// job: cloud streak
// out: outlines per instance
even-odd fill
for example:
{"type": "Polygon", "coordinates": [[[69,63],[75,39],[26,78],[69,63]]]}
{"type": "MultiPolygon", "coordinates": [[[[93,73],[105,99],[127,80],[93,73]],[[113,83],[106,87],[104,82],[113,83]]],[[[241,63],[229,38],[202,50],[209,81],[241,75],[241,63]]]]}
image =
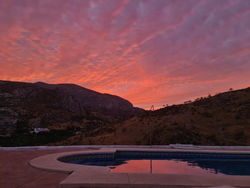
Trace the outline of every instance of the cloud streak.
{"type": "Polygon", "coordinates": [[[0,0],[0,79],[35,82],[40,81],[52,83],[74,83],[97,91],[119,95],[131,101],[134,105],[146,108],[153,104],[157,106],[182,102],[199,96],[226,90],[231,87],[238,88],[250,86],[250,2],[245,0],[222,1],[212,0],[208,1],[192,0],[183,1],[179,0],[84,0],[34,0],[0,0]]]}

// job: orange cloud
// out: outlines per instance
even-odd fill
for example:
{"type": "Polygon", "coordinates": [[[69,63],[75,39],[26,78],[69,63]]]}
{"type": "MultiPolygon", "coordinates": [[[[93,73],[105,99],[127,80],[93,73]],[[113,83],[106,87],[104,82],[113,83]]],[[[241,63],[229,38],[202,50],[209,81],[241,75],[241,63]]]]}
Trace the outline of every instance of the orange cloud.
{"type": "Polygon", "coordinates": [[[141,0],[79,1],[53,0],[23,1],[21,4],[19,0],[2,0],[0,7],[0,79],[35,82],[40,81],[51,83],[74,83],[101,92],[116,94],[129,100],[136,106],[147,108],[153,105],[160,107],[164,104],[179,103],[193,98],[226,90],[231,87],[237,88],[250,86],[250,54],[249,13],[250,5],[247,1],[241,0],[232,2],[211,0],[207,1],[190,0],[184,1],[145,1],[141,0]]]}

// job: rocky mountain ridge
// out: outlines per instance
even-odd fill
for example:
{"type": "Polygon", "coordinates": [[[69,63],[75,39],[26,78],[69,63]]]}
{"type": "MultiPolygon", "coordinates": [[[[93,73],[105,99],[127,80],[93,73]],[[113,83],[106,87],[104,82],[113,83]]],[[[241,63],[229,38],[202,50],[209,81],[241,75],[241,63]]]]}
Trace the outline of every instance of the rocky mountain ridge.
{"type": "Polygon", "coordinates": [[[128,118],[139,113],[143,113],[144,110],[134,107],[129,101],[117,96],[108,94],[104,94],[72,84],[48,84],[40,82],[34,83],[15,82],[7,81],[0,81],[0,128],[5,129],[12,129],[16,127],[18,122],[24,122],[29,127],[46,127],[55,125],[59,127],[78,123],[81,126],[85,126],[86,122],[91,122],[91,124],[104,124],[107,122],[112,122],[128,118]]]}
{"type": "Polygon", "coordinates": [[[106,130],[101,129],[96,129],[88,138],[82,139],[81,144],[87,144],[91,143],[96,145],[101,144],[150,145],[186,144],[203,145],[250,145],[250,87],[247,88],[238,90],[230,90],[226,92],[217,94],[214,96],[200,97],[193,101],[188,101],[183,104],[168,106],[164,108],[153,111],[147,111],[147,113],[142,115],[133,117],[127,120],[109,126],[106,130]]]}

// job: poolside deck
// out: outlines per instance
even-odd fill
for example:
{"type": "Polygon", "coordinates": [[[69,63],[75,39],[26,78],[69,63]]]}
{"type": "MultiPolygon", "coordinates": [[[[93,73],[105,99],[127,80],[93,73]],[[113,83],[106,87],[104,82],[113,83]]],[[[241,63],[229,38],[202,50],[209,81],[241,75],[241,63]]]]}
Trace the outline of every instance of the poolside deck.
{"type": "MultiPolygon", "coordinates": [[[[28,164],[29,161],[35,158],[43,155],[63,152],[86,151],[90,149],[85,147],[81,148],[64,148],[60,149],[50,148],[31,148],[27,150],[25,149],[19,149],[15,150],[12,149],[8,151],[8,149],[0,150],[0,188],[45,188],[43,187],[49,188],[53,188],[58,187],[59,183],[66,179],[69,175],[64,173],[58,172],[51,172],[39,169],[35,169],[28,164]]],[[[237,148],[238,152],[243,152],[250,151],[249,148],[237,148]]],[[[218,151],[218,148],[209,148],[209,150],[214,152],[218,151]]],[[[231,188],[233,187],[227,186],[222,186],[218,188],[231,188]]],[[[226,152],[230,152],[231,148],[227,150],[223,150],[226,152]]],[[[93,149],[98,149],[98,147],[94,147],[93,149]]],[[[183,147],[182,150],[186,150],[183,147]]],[[[194,188],[198,188],[197,186],[194,188]]]]}
{"type": "Polygon", "coordinates": [[[88,149],[57,149],[55,150],[35,150],[13,151],[0,151],[0,187],[3,188],[46,188],[53,188],[58,187],[58,184],[66,178],[69,174],[50,172],[36,169],[32,167],[27,163],[34,158],[43,155],[61,152],[70,151],[82,151],[88,149]]]}

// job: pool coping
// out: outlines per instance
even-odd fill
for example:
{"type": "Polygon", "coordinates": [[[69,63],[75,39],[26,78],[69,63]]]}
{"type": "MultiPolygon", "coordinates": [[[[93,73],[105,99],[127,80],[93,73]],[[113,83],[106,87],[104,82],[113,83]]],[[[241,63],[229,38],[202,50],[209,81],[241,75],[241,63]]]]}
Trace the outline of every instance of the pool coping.
{"type": "Polygon", "coordinates": [[[250,180],[249,176],[230,176],[232,175],[221,176],[187,175],[148,174],[130,173],[110,173],[108,167],[91,166],[72,164],[61,162],[57,159],[59,158],[72,155],[95,154],[113,154],[117,151],[147,151],[180,152],[218,153],[243,154],[250,154],[250,151],[228,150],[220,150],[174,149],[138,148],[102,148],[99,150],[79,151],[73,152],[67,152],[45,155],[31,160],[29,164],[33,167],[44,170],[65,173],[70,175],[60,183],[59,188],[66,188],[89,187],[103,188],[108,187],[125,188],[129,187],[138,188],[164,187],[178,188],[185,187],[192,187],[226,186],[250,187],[250,180]]]}
{"type": "Polygon", "coordinates": [[[144,148],[167,149],[185,149],[212,150],[237,150],[250,151],[250,146],[207,146],[201,145],[183,144],[172,144],[168,145],[79,145],[51,146],[31,146],[11,147],[1,147],[0,145],[0,151],[16,151],[35,150],[48,150],[67,149],[91,149],[110,148],[112,149],[117,148],[119,149],[124,148],[144,148]]]}

